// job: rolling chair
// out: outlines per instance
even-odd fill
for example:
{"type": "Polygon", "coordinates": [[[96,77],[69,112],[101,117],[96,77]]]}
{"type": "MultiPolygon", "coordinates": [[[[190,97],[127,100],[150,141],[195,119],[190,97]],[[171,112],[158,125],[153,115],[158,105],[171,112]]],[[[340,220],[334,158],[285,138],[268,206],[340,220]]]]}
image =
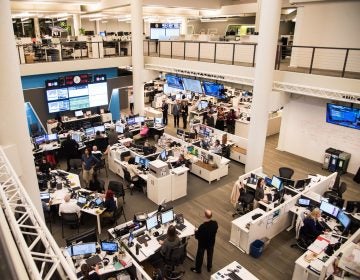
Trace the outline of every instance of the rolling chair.
{"type": "Polygon", "coordinates": [[[105,158],[101,158],[97,164],[96,164],[94,169],[97,173],[98,170],[99,172],[103,169],[105,170],[106,176],[107,177],[108,177],[108,173],[106,163],[105,158]]]}
{"type": "Polygon", "coordinates": [[[82,172],[82,163],[81,159],[70,159],[70,168],[69,172],[74,173],[78,175],[82,172]]]}
{"type": "Polygon", "coordinates": [[[80,222],[80,218],[78,217],[77,213],[61,213],[62,231],[62,238],[64,238],[64,225],[69,225],[77,228],[77,232],[79,233],[80,222]]]}
{"type": "Polygon", "coordinates": [[[338,189],[335,189],[335,192],[336,190],[338,196],[339,196],[341,199],[343,194],[347,189],[347,184],[345,182],[341,182],[338,189]]]}
{"type": "Polygon", "coordinates": [[[289,179],[293,176],[294,172],[294,170],[290,168],[286,167],[280,167],[279,170],[279,176],[283,178],[289,179]]]}
{"type": "Polygon", "coordinates": [[[104,222],[108,221],[111,225],[115,225],[114,224],[117,226],[118,225],[117,221],[123,216],[126,223],[127,221],[124,210],[123,206],[118,206],[114,212],[112,217],[104,217],[102,218],[104,222]]]}
{"type": "Polygon", "coordinates": [[[125,193],[123,185],[121,182],[113,181],[109,181],[108,188],[108,189],[112,190],[117,198],[122,197],[123,201],[124,205],[125,203],[125,198],[124,200],[125,194],[125,193]]]}
{"type": "Polygon", "coordinates": [[[171,250],[169,256],[164,258],[165,267],[164,270],[164,275],[166,279],[174,280],[177,279],[181,279],[185,272],[183,271],[177,271],[176,268],[177,267],[183,264],[185,260],[187,251],[186,252],[187,242],[184,243],[179,245],[171,250]]]}
{"type": "Polygon", "coordinates": [[[307,249],[307,248],[312,242],[306,239],[301,233],[301,228],[302,228],[304,224],[303,222],[307,214],[308,215],[309,214],[308,210],[303,210],[302,212],[298,213],[298,214],[295,227],[296,237],[296,243],[289,246],[292,248],[298,248],[305,252],[307,249]]]}
{"type": "Polygon", "coordinates": [[[238,201],[238,202],[236,205],[235,213],[231,216],[234,216],[232,217],[244,215],[252,210],[250,206],[251,206],[254,200],[254,194],[244,188],[243,187],[240,191],[240,195],[238,201]]]}

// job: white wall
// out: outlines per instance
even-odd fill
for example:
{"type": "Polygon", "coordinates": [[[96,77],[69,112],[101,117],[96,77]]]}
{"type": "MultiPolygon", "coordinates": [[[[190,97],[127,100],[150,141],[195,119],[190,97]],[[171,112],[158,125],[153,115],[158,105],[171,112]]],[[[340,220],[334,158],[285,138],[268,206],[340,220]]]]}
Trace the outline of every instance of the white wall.
{"type": "MultiPolygon", "coordinates": [[[[298,7],[296,21],[293,45],[312,46],[334,47],[345,48],[360,48],[360,35],[359,31],[360,21],[360,1],[340,1],[334,2],[326,1],[328,2],[309,3],[302,7],[298,7]]],[[[345,51],[329,50],[316,50],[314,64],[314,68],[330,69],[337,70],[342,70],[345,55],[345,51]]],[[[291,66],[309,66],[311,58],[311,49],[293,50],[291,66]]],[[[348,59],[347,70],[352,71],[360,71],[360,51],[350,51],[348,59]]]]}
{"type": "MultiPolygon", "coordinates": [[[[104,22],[104,24],[101,20],[99,24],[100,26],[100,31],[115,32],[121,31],[130,32],[131,27],[129,23],[124,22],[120,22],[115,19],[106,19],[108,20],[103,20],[107,22],[104,22]]],[[[87,19],[82,19],[81,22],[81,27],[85,29],[87,31],[94,31],[95,33],[95,21],[90,21],[87,19]]]]}
{"type": "Polygon", "coordinates": [[[334,125],[326,122],[326,106],[327,100],[296,95],[292,95],[289,103],[285,105],[282,116],[282,121],[278,146],[279,149],[322,163],[325,151],[327,148],[331,147],[351,153],[351,160],[348,168],[348,172],[355,174],[360,165],[360,130],[334,125]]]}

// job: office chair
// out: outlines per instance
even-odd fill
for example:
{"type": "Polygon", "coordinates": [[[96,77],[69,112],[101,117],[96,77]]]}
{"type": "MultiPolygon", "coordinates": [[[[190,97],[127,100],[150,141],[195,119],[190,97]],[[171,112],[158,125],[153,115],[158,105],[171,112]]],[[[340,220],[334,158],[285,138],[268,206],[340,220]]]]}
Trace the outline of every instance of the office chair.
{"type": "Polygon", "coordinates": [[[124,205],[125,203],[125,198],[124,200],[125,194],[125,193],[123,185],[121,182],[113,181],[109,181],[108,188],[109,189],[113,191],[115,195],[115,197],[122,197],[123,201],[124,205]]]}
{"type": "Polygon", "coordinates": [[[343,194],[347,189],[347,184],[345,182],[341,182],[337,191],[338,196],[339,196],[341,199],[343,194]]]}
{"type": "Polygon", "coordinates": [[[286,167],[280,167],[279,170],[279,176],[283,178],[290,179],[291,179],[292,175],[294,174],[294,170],[290,168],[286,167]]]}
{"type": "Polygon", "coordinates": [[[127,221],[124,210],[123,206],[118,206],[114,212],[112,217],[104,217],[102,218],[104,222],[108,221],[111,225],[115,225],[114,224],[117,226],[118,225],[117,220],[121,218],[122,215],[124,218],[125,222],[127,221]]]}
{"type": "Polygon", "coordinates": [[[171,250],[169,256],[164,258],[165,267],[164,269],[164,273],[165,279],[175,280],[176,279],[181,279],[185,272],[182,270],[183,271],[178,271],[177,272],[176,267],[183,264],[185,260],[186,256],[186,252],[187,242],[184,243],[179,245],[171,250]]]}
{"type": "Polygon", "coordinates": [[[69,172],[74,173],[78,175],[82,172],[82,163],[81,159],[70,159],[70,168],[69,172]]]}
{"type": "Polygon", "coordinates": [[[80,223],[80,219],[77,214],[78,213],[61,213],[62,229],[62,238],[64,238],[64,224],[67,225],[69,225],[73,227],[75,226],[77,229],[78,234],[79,232],[80,223]]]}
{"type": "Polygon", "coordinates": [[[98,179],[100,186],[100,190],[101,188],[102,192],[105,192],[105,181],[100,179],[98,179]]]}
{"type": "Polygon", "coordinates": [[[99,171],[100,173],[101,169],[104,169],[106,174],[106,177],[108,177],[108,173],[106,163],[105,158],[101,158],[97,164],[95,166],[94,170],[95,172],[99,171]]]}
{"type": "Polygon", "coordinates": [[[243,187],[240,191],[240,195],[238,201],[238,202],[236,205],[235,213],[232,216],[234,217],[243,215],[251,211],[250,207],[254,200],[254,194],[249,191],[246,191],[243,187]]]}
{"type": "Polygon", "coordinates": [[[48,227],[51,233],[52,233],[52,219],[53,221],[52,215],[51,208],[50,211],[43,211],[44,215],[45,223],[48,224],[48,227]]]}
{"type": "Polygon", "coordinates": [[[298,217],[297,218],[295,227],[296,237],[296,243],[289,246],[292,248],[298,248],[305,252],[307,249],[307,247],[312,243],[308,240],[301,234],[301,229],[304,225],[303,220],[304,222],[305,216],[309,214],[309,211],[307,210],[303,210],[302,212],[298,213],[298,217]]]}
{"type": "Polygon", "coordinates": [[[136,184],[138,187],[138,181],[140,180],[134,180],[131,176],[129,172],[126,168],[123,168],[124,176],[124,181],[127,186],[126,190],[127,189],[131,190],[130,191],[131,196],[133,193],[133,189],[135,186],[136,184]]]}

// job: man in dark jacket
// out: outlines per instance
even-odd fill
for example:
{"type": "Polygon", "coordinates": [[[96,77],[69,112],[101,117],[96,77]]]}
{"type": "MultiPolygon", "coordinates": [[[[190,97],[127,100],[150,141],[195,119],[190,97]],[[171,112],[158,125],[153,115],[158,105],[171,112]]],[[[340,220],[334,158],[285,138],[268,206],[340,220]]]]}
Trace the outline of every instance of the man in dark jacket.
{"type": "Polygon", "coordinates": [[[71,139],[71,135],[69,134],[68,133],[66,140],[62,142],[61,146],[62,148],[63,153],[65,156],[67,163],[67,171],[71,170],[70,169],[70,159],[76,158],[78,154],[78,152],[79,144],[73,139],[71,139]]]}
{"type": "Polygon", "coordinates": [[[205,249],[207,252],[207,269],[210,273],[212,266],[212,262],[215,240],[218,227],[217,221],[211,220],[212,216],[211,210],[205,209],[205,222],[197,229],[195,233],[195,237],[198,241],[198,248],[196,256],[195,265],[191,270],[196,273],[201,273],[201,271],[205,249]]]}
{"type": "Polygon", "coordinates": [[[168,105],[164,99],[162,102],[162,107],[163,121],[163,125],[167,125],[168,123],[168,105]]]}

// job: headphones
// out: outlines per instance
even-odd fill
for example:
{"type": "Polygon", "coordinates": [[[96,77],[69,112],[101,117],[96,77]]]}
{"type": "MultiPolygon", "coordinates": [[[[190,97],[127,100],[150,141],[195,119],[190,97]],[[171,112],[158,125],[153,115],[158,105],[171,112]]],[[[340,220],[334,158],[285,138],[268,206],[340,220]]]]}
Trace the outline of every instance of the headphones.
{"type": "Polygon", "coordinates": [[[102,258],[104,259],[102,260],[104,264],[104,266],[107,266],[109,264],[110,260],[109,259],[105,257],[106,258],[102,258]]]}

